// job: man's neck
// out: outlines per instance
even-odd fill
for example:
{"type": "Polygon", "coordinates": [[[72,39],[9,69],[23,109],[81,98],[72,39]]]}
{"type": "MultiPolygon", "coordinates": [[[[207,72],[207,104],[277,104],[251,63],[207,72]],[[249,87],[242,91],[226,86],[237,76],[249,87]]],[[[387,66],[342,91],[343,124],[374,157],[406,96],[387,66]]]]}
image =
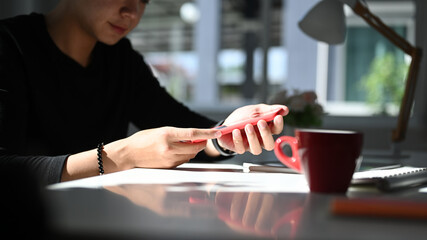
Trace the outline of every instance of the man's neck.
{"type": "Polygon", "coordinates": [[[58,7],[46,15],[46,19],[47,29],[50,35],[54,42],[61,51],[68,56],[84,67],[88,66],[90,62],[91,53],[96,43],[96,39],[90,36],[79,26],[77,21],[71,17],[71,14],[67,14],[65,8],[58,7]]]}

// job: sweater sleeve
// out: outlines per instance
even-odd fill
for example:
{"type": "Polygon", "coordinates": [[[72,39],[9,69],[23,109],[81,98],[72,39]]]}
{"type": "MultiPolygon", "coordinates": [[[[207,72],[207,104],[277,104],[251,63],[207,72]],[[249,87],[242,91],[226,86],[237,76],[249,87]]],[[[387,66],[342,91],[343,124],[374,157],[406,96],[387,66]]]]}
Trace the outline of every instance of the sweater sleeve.
{"type": "Polygon", "coordinates": [[[49,184],[59,182],[61,177],[63,166],[66,160],[67,156],[48,157],[49,156],[26,156],[26,136],[28,113],[28,102],[26,99],[26,89],[24,81],[26,74],[25,66],[19,46],[11,33],[4,27],[0,24],[0,168],[12,169],[16,170],[21,168],[25,168],[33,172],[35,176],[38,176],[42,184],[49,184]]]}
{"type": "MultiPolygon", "coordinates": [[[[25,169],[31,172],[39,180],[40,184],[45,185],[56,183],[60,182],[61,178],[62,170],[67,159],[69,155],[49,157],[45,156],[23,156],[8,154],[7,151],[2,151],[0,154],[0,168],[5,169],[11,169],[15,171],[20,171],[20,169],[25,169]]],[[[11,175],[19,176],[20,172],[11,175]]]]}

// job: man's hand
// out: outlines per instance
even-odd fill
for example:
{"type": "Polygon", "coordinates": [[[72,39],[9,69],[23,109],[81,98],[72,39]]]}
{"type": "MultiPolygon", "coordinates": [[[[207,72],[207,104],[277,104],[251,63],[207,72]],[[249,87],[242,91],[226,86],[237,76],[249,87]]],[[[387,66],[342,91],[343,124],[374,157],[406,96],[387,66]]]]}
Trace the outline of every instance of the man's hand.
{"type": "Polygon", "coordinates": [[[108,153],[111,146],[111,158],[117,161],[125,161],[125,164],[130,164],[127,168],[139,167],[146,168],[172,168],[189,161],[205,148],[207,141],[200,141],[200,139],[211,139],[221,137],[220,131],[213,129],[180,128],[166,127],[160,128],[145,130],[138,132],[127,138],[111,144],[112,146],[106,145],[104,150],[108,153]]]}
{"type": "Polygon", "coordinates": [[[269,151],[274,150],[274,142],[273,135],[281,133],[284,125],[283,116],[287,115],[289,111],[287,107],[283,105],[271,105],[260,104],[256,105],[251,105],[242,107],[237,109],[225,120],[224,125],[229,125],[252,117],[256,117],[266,112],[270,112],[280,108],[284,110],[282,115],[276,116],[272,122],[268,123],[263,120],[258,121],[256,126],[249,124],[245,126],[244,130],[235,129],[232,133],[222,136],[219,140],[220,145],[225,148],[236,152],[242,154],[248,151],[255,155],[259,155],[262,151],[263,148],[269,151]]]}

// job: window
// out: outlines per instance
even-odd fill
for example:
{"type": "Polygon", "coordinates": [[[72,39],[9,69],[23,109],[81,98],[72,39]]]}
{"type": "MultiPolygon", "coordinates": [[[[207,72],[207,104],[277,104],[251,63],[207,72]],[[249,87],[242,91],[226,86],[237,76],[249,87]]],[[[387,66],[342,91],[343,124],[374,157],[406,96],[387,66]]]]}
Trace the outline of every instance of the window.
{"type": "MultiPolygon", "coordinates": [[[[387,148],[391,146],[388,141],[391,129],[395,127],[396,118],[381,115],[381,106],[386,106],[387,114],[394,115],[397,111],[397,105],[392,103],[392,96],[385,97],[385,104],[371,104],[366,101],[370,98],[360,82],[374,74],[372,62],[377,56],[377,62],[382,62],[389,51],[398,64],[406,64],[409,59],[365,23],[361,18],[350,11],[347,17],[348,30],[347,43],[336,46],[327,46],[308,37],[298,28],[298,22],[304,14],[320,0],[270,0],[271,6],[268,18],[264,18],[263,11],[266,0],[157,0],[151,2],[138,28],[129,36],[137,50],[141,51],[149,63],[154,66],[161,82],[171,94],[197,111],[215,119],[222,119],[228,115],[230,111],[243,104],[263,102],[261,87],[267,87],[267,98],[282,89],[305,91],[316,91],[320,102],[328,114],[325,118],[323,128],[334,128],[357,129],[365,132],[368,146],[378,148],[387,148]],[[184,21],[179,10],[187,3],[194,3],[199,13],[199,20],[193,23],[184,21]],[[268,40],[268,57],[264,59],[264,40],[268,40]],[[249,13],[245,11],[245,4],[256,4],[249,13]],[[263,64],[267,62],[267,85],[264,77],[263,64]],[[248,47],[248,37],[256,41],[248,47]]],[[[415,10],[425,9],[426,1],[396,0],[392,1],[374,0],[366,0],[371,11],[412,43],[417,36],[418,44],[425,49],[424,32],[425,18],[415,15],[415,10]],[[415,17],[420,27],[415,30],[415,17]]],[[[425,99],[418,94],[415,115],[419,121],[411,121],[416,132],[407,145],[420,147],[425,141],[425,133],[419,129],[425,113],[425,99]]],[[[425,73],[421,70],[418,85],[423,91],[425,87],[423,80],[425,73]]]]}
{"type": "MultiPolygon", "coordinates": [[[[338,46],[327,46],[308,38],[298,28],[298,21],[318,0],[297,1],[289,0],[270,0],[268,25],[262,11],[263,1],[253,0],[224,0],[220,1],[202,0],[191,1],[187,0],[156,0],[149,5],[140,24],[129,37],[136,49],[140,51],[152,66],[162,85],[177,99],[192,104],[197,104],[199,108],[237,106],[244,104],[263,101],[260,90],[263,86],[267,88],[267,99],[281,89],[305,91],[310,90],[316,91],[323,106],[329,115],[366,116],[383,113],[394,115],[398,112],[397,96],[402,88],[398,89],[392,94],[375,95],[375,91],[370,91],[375,82],[380,82],[376,76],[375,62],[386,61],[387,55],[402,71],[391,74],[404,81],[400,75],[406,76],[405,66],[410,59],[369,26],[358,16],[348,9],[347,20],[348,29],[346,43],[338,46]],[[262,31],[265,26],[269,27],[268,36],[267,81],[263,81],[263,67],[264,55],[262,43],[264,37],[262,31]],[[183,19],[182,12],[184,6],[192,3],[193,14],[200,17],[191,23],[183,19]],[[197,31],[198,24],[201,30],[197,31]]],[[[368,1],[369,8],[387,24],[412,42],[415,36],[414,25],[415,5],[410,1],[368,1]]]]}
{"type": "Polygon", "coordinates": [[[218,82],[220,89],[219,97],[222,105],[237,105],[249,102],[263,101],[261,91],[262,87],[267,88],[266,95],[272,95],[282,86],[286,76],[286,51],[282,44],[281,37],[282,25],[283,5],[281,0],[268,1],[248,0],[223,0],[221,10],[221,30],[220,49],[218,55],[218,82]],[[263,71],[264,51],[263,47],[268,50],[267,59],[268,64],[266,76],[263,75],[263,71]],[[268,13],[268,20],[263,12],[263,8],[268,13]],[[263,28],[268,28],[267,34],[263,34],[263,28]],[[263,46],[263,42],[268,38],[267,46],[263,46]],[[264,76],[267,79],[263,82],[264,76]],[[268,5],[263,6],[266,2],[268,5]]]}
{"type": "MultiPolygon", "coordinates": [[[[164,0],[157,0],[150,3],[139,25],[129,36],[135,49],[141,52],[152,67],[160,82],[172,96],[181,101],[197,105],[201,108],[214,106],[233,107],[247,103],[260,101],[259,90],[262,84],[264,55],[261,46],[261,33],[262,27],[261,0],[224,0],[220,1],[204,0],[176,0],[172,1],[164,0]],[[191,22],[185,20],[184,11],[200,16],[191,22]],[[207,74],[211,69],[206,70],[206,62],[214,69],[215,75],[207,74]],[[204,87],[200,87],[202,81],[212,81],[204,87]],[[211,39],[207,43],[205,35],[209,35],[211,39]],[[202,92],[200,97],[196,95],[196,91],[202,92]],[[202,29],[198,33],[197,25],[202,29]]],[[[270,38],[268,44],[268,78],[267,87],[270,93],[274,93],[283,83],[286,76],[286,51],[281,43],[282,0],[271,0],[269,10],[271,14],[270,38]]]]}
{"type": "MultiPolygon", "coordinates": [[[[369,26],[358,16],[354,15],[350,9],[347,16],[347,38],[343,46],[329,47],[329,69],[326,94],[323,100],[326,104],[326,109],[330,114],[368,116],[373,115],[389,115],[394,116],[398,114],[400,101],[402,96],[409,63],[411,59],[379,33],[369,26]]],[[[402,36],[412,42],[414,38],[414,23],[415,7],[412,2],[369,2],[368,5],[371,11],[402,36]]]]}
{"type": "MultiPolygon", "coordinates": [[[[184,0],[157,0],[151,2],[147,7],[146,11],[140,23],[128,37],[136,50],[142,53],[147,63],[151,65],[154,73],[160,82],[172,96],[181,101],[191,101],[193,97],[194,83],[197,75],[198,61],[198,57],[194,48],[194,22],[190,19],[184,17],[182,12],[186,5],[191,8],[187,11],[192,11],[191,7],[194,1],[184,0]]],[[[193,18],[198,16],[189,16],[193,18]]]]}

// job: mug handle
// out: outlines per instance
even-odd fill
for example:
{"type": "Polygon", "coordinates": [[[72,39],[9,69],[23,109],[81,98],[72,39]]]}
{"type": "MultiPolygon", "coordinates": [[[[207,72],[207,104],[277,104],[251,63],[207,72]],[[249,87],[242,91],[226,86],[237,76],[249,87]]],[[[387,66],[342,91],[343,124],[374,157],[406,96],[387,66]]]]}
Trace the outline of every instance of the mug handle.
{"type": "Polygon", "coordinates": [[[298,154],[298,139],[294,137],[288,136],[283,136],[281,137],[280,137],[276,140],[275,145],[274,151],[276,156],[282,163],[291,168],[301,173],[302,173],[302,170],[300,164],[300,158],[298,154]],[[292,156],[290,157],[283,153],[282,146],[286,144],[290,145],[292,152],[292,156]]]}

